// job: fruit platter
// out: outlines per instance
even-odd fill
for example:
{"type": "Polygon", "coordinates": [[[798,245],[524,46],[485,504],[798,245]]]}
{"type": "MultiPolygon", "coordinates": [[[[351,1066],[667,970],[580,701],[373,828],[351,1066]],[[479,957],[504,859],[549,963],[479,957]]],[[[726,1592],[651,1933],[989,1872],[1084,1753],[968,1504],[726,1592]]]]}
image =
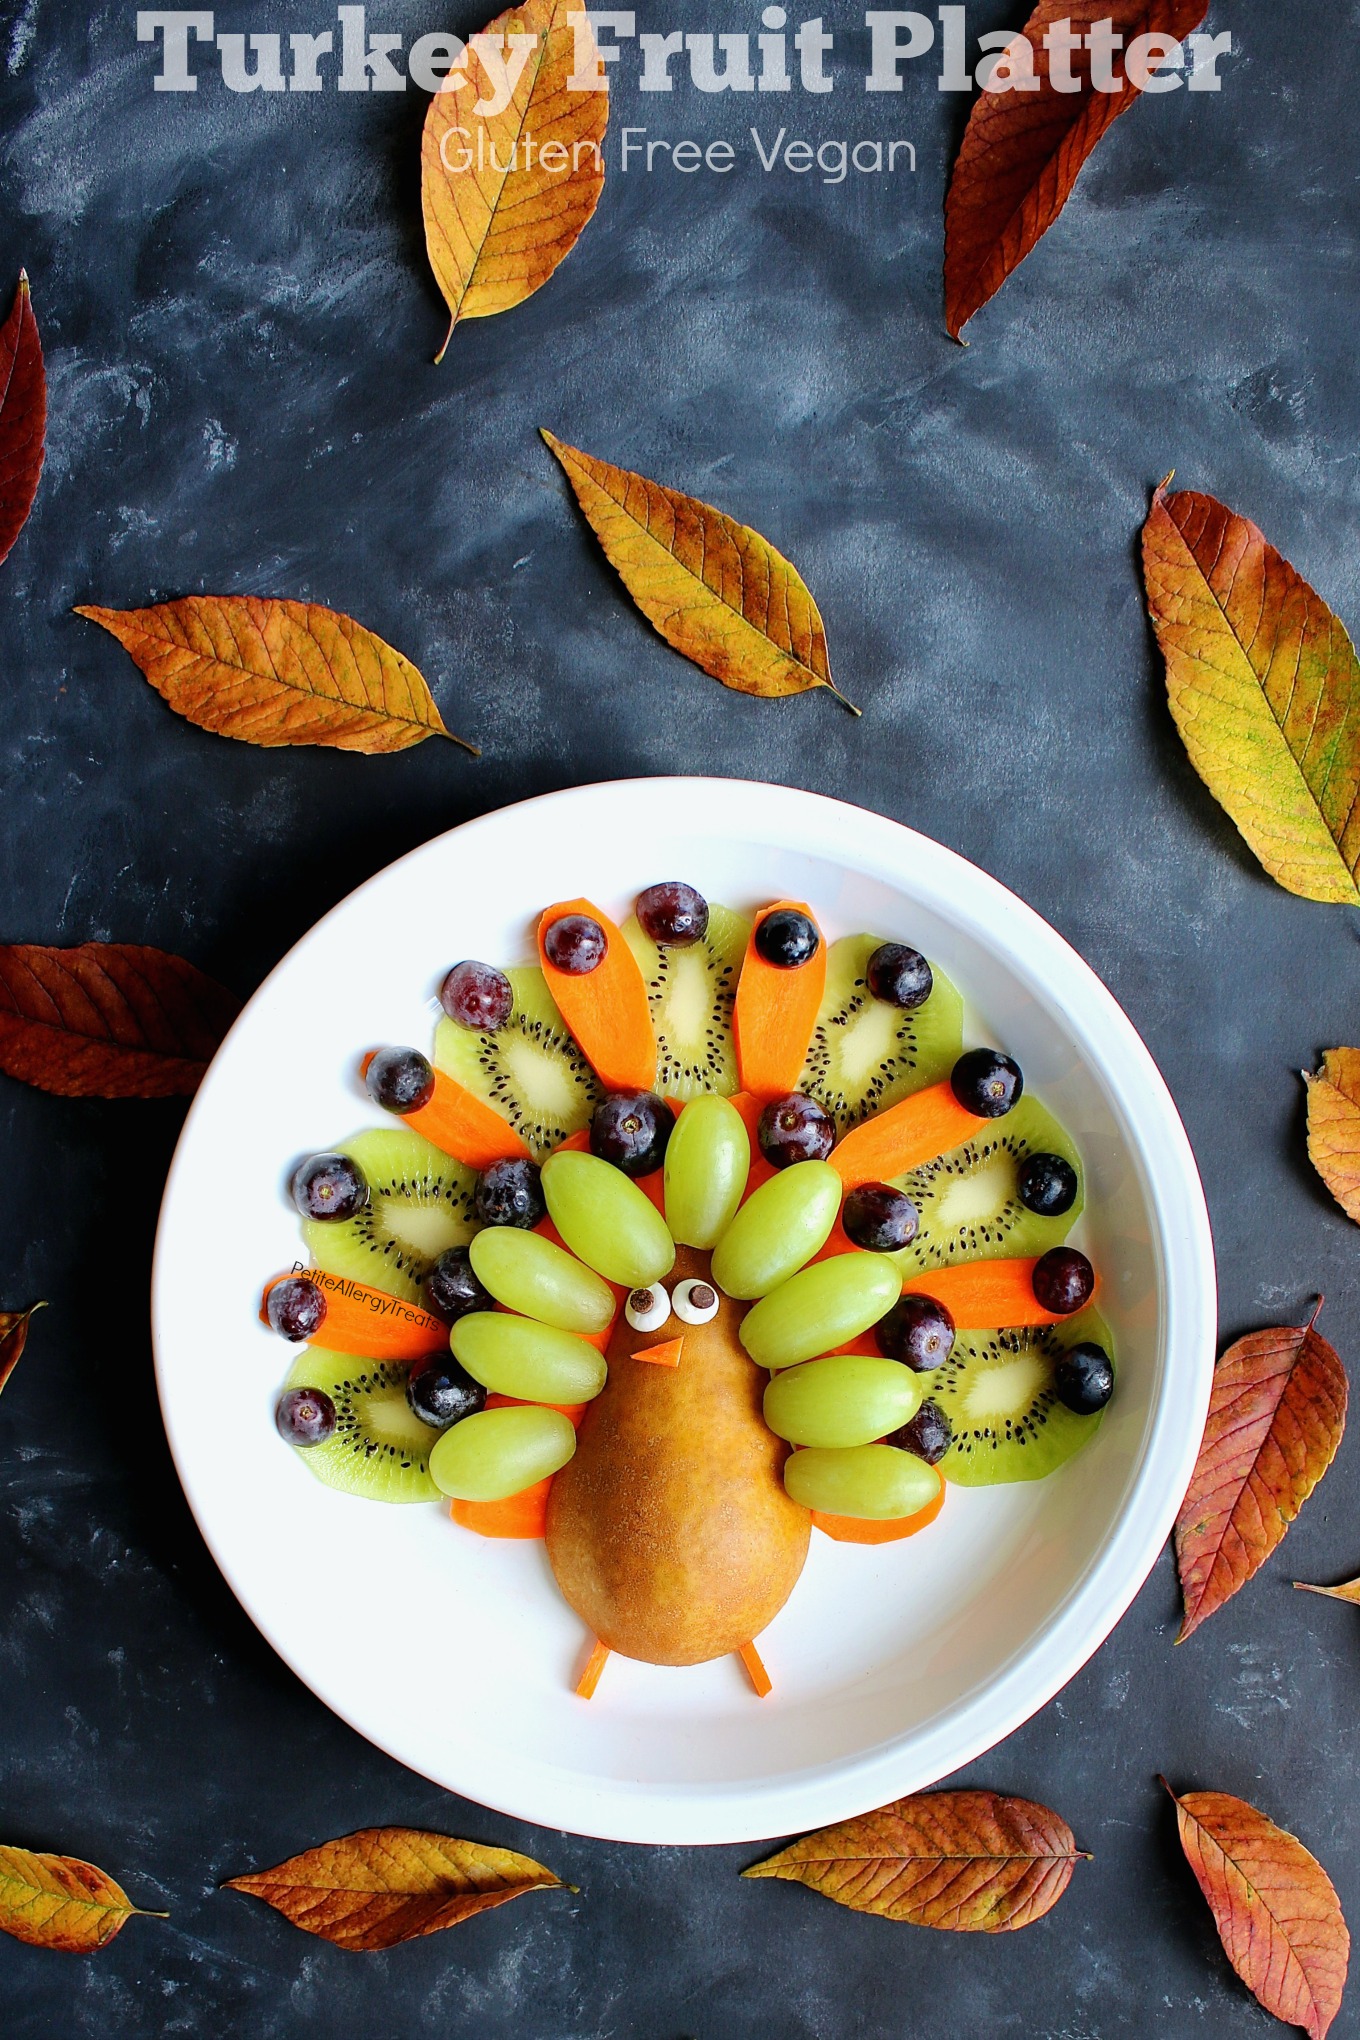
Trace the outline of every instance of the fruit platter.
{"type": "MultiPolygon", "coordinates": [[[[172,1249],[185,1161],[201,1167],[200,1113],[252,1108],[211,1073],[172,1173],[157,1260],[157,1347],[167,1427],[200,1524],[264,1630],[355,1726],[442,1782],[534,1817],[656,1840],[767,1832],[868,1805],[897,1733],[896,1790],[927,1781],[900,1760],[913,1736],[929,1761],[1004,1731],[1020,1690],[1060,1678],[1075,1588],[1112,1561],[1166,1401],[1167,1311],[1139,1170],[1094,1105],[1090,1068],[1073,1068],[1070,986],[1056,1036],[1026,987],[1007,1010],[969,995],[986,976],[918,869],[918,902],[855,886],[802,851],[737,859],[653,829],[629,854],[633,885],[605,884],[599,853],[544,859],[569,897],[531,896],[502,920],[449,907],[421,918],[423,953],[400,967],[423,997],[390,1001],[380,969],[355,972],[351,1016],[336,1010],[323,969],[288,958],[277,975],[326,1003],[310,1092],[277,1123],[256,1112],[250,1168],[274,1184],[267,1220],[241,1227],[210,1345],[251,1355],[225,1428],[250,1454],[254,1525],[224,1524],[220,1464],[190,1404],[172,1249]],[[260,1578],[265,1546],[281,1534],[362,1572],[364,1593],[419,1637],[347,1654],[260,1578]],[[531,1725],[532,1747],[502,1747],[516,1718],[531,1725]],[[448,1701],[431,1716],[418,1691],[433,1677],[448,1701]]],[[[1209,1250],[1187,1184],[1180,1247],[1209,1250]]],[[[1197,1366],[1176,1387],[1192,1412],[1208,1381],[1197,1366]]],[[[320,1590],[337,1620],[354,1583],[320,1590]]],[[[850,809],[780,792],[793,811],[850,809]]],[[[972,869],[929,845],[949,881],[972,869]]],[[[440,841],[505,830],[496,816],[440,841]]],[[[1158,1469],[1163,1514],[1176,1468],[1158,1469]]]]}

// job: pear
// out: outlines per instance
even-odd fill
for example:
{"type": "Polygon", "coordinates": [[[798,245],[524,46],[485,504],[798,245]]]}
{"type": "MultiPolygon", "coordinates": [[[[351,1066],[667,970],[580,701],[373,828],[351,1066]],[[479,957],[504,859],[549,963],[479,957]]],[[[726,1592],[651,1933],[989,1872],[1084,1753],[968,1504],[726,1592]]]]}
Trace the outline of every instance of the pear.
{"type": "MultiPolygon", "coordinates": [[[[601,1643],[623,1655],[659,1665],[687,1665],[726,1655],[756,1636],[783,1606],[802,1572],[810,1538],[811,1514],[786,1494],[780,1474],[787,1449],[764,1424],[761,1403],[768,1376],[748,1358],[737,1337],[747,1306],[726,1297],[719,1295],[718,1314],[705,1325],[687,1325],[675,1315],[653,1332],[635,1332],[621,1315],[608,1350],[609,1381],[583,1417],[575,1456],[554,1480],[547,1507],[547,1552],[562,1595],[601,1643]],[[649,1362],[638,1353],[682,1338],[678,1367],[649,1362]]],[[[672,1292],[686,1279],[712,1283],[709,1253],[681,1247],[666,1287],[672,1292]]]]}

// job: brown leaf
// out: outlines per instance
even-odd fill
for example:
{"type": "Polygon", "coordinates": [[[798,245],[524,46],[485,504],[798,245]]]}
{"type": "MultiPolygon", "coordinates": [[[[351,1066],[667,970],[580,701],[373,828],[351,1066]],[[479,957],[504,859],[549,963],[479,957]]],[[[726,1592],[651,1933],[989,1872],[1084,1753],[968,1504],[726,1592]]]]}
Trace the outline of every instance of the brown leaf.
{"type": "Polygon", "coordinates": [[[1312,2040],[1323,2040],[1341,2004],[1351,1943],[1338,1897],[1324,1869],[1301,1843],[1246,1802],[1219,1792],[1198,1792],[1174,1797],[1181,1845],[1213,1915],[1215,1926],[1232,1967],[1265,2009],[1282,2022],[1302,2027],[1312,2040]]]}
{"type": "Polygon", "coordinates": [[[534,1889],[563,1888],[556,1875],[521,1854],[410,1828],[390,1827],[363,1830],[304,1852],[272,1869],[229,1880],[226,1886],[263,1899],[297,1926],[340,1947],[358,1951],[380,1950],[438,1931],[534,1889]]]}
{"type": "Polygon", "coordinates": [[[0,329],[0,564],[6,559],[26,522],[37,494],[44,458],[47,399],[43,355],[26,273],[21,272],[17,294],[10,315],[0,329]]]}
{"type": "Polygon", "coordinates": [[[733,690],[770,699],[825,686],[844,702],[831,680],[824,627],[817,606],[796,569],[764,537],[709,505],[582,452],[543,430],[541,435],[566,472],[581,509],[638,607],[667,643],[733,690]]]}
{"type": "Polygon", "coordinates": [[[63,1952],[84,1953],[96,1951],[114,1939],[131,1916],[162,1917],[166,1914],[141,1914],[114,1880],[91,1864],[65,1856],[34,1853],[18,1847],[0,1846],[0,1930],[25,1943],[63,1952]]]}
{"type": "MultiPolygon", "coordinates": [[[[79,606],[75,612],[100,624],[119,640],[172,709],[204,730],[264,747],[315,745],[374,754],[405,750],[434,735],[450,737],[422,675],[404,656],[350,618],[314,604],[242,596],[196,596],[146,609],[119,611],[96,606],[79,606]]],[[[477,755],[475,747],[454,736],[451,740],[477,755]]]]}
{"type": "Polygon", "coordinates": [[[807,1837],[741,1874],[749,1878],[773,1877],[800,1882],[843,1905],[897,1921],[959,1932],[1004,1932],[1026,1927],[1051,1910],[1068,1886],[1076,1860],[1087,1859],[1075,1846],[1071,1829],[1058,1815],[1035,1803],[980,1789],[916,1795],[807,1837]]]}
{"type": "Polygon", "coordinates": [[[1038,91],[983,92],[974,105],[954,169],[946,205],[946,314],[949,333],[957,339],[968,320],[991,298],[1058,217],[1087,158],[1115,120],[1141,97],[1117,66],[1118,90],[1106,94],[1091,86],[1089,53],[1083,48],[1072,53],[1071,74],[1081,87],[1077,93],[1058,92],[1052,83],[1050,55],[1043,45],[1044,33],[1056,22],[1070,20],[1074,34],[1082,34],[1096,21],[1110,20],[1127,43],[1140,34],[1160,32],[1182,39],[1205,19],[1209,0],[1041,0],[1023,29],[1033,49],[1038,91]]]}
{"type": "Polygon", "coordinates": [[[1223,1356],[1216,1368],[1203,1443],[1174,1531],[1185,1610],[1180,1643],[1245,1584],[1272,1553],[1335,1455],[1344,1428],[1348,1390],[1344,1367],[1330,1344],[1315,1330],[1317,1313],[1307,1326],[1266,1329],[1237,1341],[1223,1356]]]}
{"type": "Polygon", "coordinates": [[[1305,1075],[1308,1094],[1308,1153],[1321,1178],[1351,1219],[1360,1224],[1360,1049],[1343,1048],[1326,1051],[1322,1071],[1315,1076],[1305,1075]]]}
{"type": "MultiPolygon", "coordinates": [[[[528,0],[494,19],[471,46],[492,48],[506,35],[537,38],[503,112],[477,115],[470,64],[450,74],[456,85],[436,93],[426,118],[422,144],[422,196],[428,256],[451,314],[450,329],[436,361],[442,360],[457,322],[509,310],[537,290],[571,251],[594,211],[604,182],[603,141],[609,110],[609,92],[572,92],[567,85],[575,66],[576,22],[588,42],[586,18],[574,0],[528,0]]],[[[517,51],[502,43],[501,63],[517,51]]]]}
{"type": "Polygon", "coordinates": [[[150,1098],[192,1094],[240,1006],[232,994],[182,959],[151,947],[93,942],[66,949],[24,944],[0,946],[0,1072],[44,1090],[69,1097],[150,1098]]]}
{"type": "Polygon", "coordinates": [[[1332,1587],[1326,1587],[1297,1581],[1293,1583],[1296,1589],[1348,1602],[1354,1605],[1360,1606],[1360,1578],[1332,1587]]]}
{"type": "Polygon", "coordinates": [[[31,1318],[44,1304],[40,1302],[21,1312],[0,1312],[0,1392],[2,1392],[24,1352],[31,1318]]]}

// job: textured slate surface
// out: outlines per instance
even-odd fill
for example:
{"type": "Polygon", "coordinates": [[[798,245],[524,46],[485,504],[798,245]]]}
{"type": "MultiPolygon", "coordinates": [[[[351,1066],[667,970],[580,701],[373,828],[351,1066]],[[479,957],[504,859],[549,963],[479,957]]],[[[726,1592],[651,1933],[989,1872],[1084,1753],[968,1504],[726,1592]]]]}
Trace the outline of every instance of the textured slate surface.
{"type": "MultiPolygon", "coordinates": [[[[791,134],[914,138],[916,180],[765,175],[748,146],[730,177],[612,174],[588,240],[529,305],[460,332],[441,371],[429,365],[444,326],[418,236],[418,95],[229,96],[210,57],[196,98],[154,96],[131,5],[0,4],[0,295],[27,264],[49,354],[51,458],[35,518],[0,576],[0,939],[158,941],[247,991],[321,911],[390,858],[462,818],[544,788],[607,776],[692,770],[769,778],[852,798],[940,837],[1015,886],[1076,943],[1128,1007],[1169,1077],[1200,1155],[1219,1241],[1224,1333],[1299,1313],[1318,1289],[1343,1356],[1356,1353],[1357,1238],[1305,1167],[1298,1071],[1324,1045],[1355,1037],[1360,979],[1353,919],[1273,891],[1189,771],[1166,718],[1134,564],[1147,490],[1169,468],[1253,515],[1350,622],[1358,622],[1355,133],[1340,56],[1360,8],[1330,0],[1214,9],[1240,40],[1222,95],[1149,100],[1115,128],[1057,229],[957,348],[942,333],[940,203],[962,112],[918,65],[901,100],[865,96],[857,9],[827,10],[845,48],[834,94],[778,103],[791,134]],[[387,761],[252,752],[180,724],[73,602],[129,605],[191,589],[277,592],[349,609],[420,663],[450,724],[485,746],[480,765],[441,745],[387,761]],[[708,497],[770,534],[799,564],[824,609],[839,683],[865,710],[857,724],[825,697],[769,706],[732,697],[670,655],[622,601],[533,429],[538,425],[708,497]]],[[[260,1642],[207,1559],[179,1494],[156,1413],[144,1319],[151,1237],[177,1110],[53,1102],[0,1080],[0,1301],[53,1300],[0,1406],[0,1823],[5,1839],[91,1855],[171,1923],[139,1922],[89,1964],[0,1943],[0,1993],[13,2037],[442,2034],[489,2040],[847,2040],[858,2033],[1086,2040],[1269,2031],[1218,1955],[1152,1774],[1251,1796],[1315,1848],[1360,1920],[1356,1616],[1287,1587],[1360,1569],[1360,1448],[1352,1442],[1269,1571],[1180,1653],[1169,1558],[1101,1654],[1050,1708],[969,1775],[1059,1805],[1094,1854],[1054,1917],[1021,1936],[967,1942],[890,1927],[735,1873],[762,1850],[648,1851],[538,1833],[443,1796],[380,1757],[321,1709],[260,1642]],[[351,1825],[423,1822],[530,1849],[582,1887],[580,1898],[531,1899],[412,1949],[357,1960],[308,1941],[216,1883],[351,1825]]],[[[630,71],[614,114],[669,137],[771,134],[769,101],[636,95],[630,71]]],[[[325,28],[322,5],[217,9],[218,29],[325,28]]],[[[438,8],[381,4],[368,24],[413,35],[440,24],[438,8]]],[[[969,9],[976,30],[1020,18],[991,0],[969,9]]],[[[755,27],[753,5],[698,25],[755,27]]]]}

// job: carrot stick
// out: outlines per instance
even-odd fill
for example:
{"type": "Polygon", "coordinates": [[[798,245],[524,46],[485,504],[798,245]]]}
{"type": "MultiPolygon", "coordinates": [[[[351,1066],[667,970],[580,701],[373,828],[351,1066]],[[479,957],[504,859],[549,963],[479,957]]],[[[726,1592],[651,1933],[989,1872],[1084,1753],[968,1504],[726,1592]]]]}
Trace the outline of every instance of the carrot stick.
{"type": "Polygon", "coordinates": [[[941,1269],[906,1280],[903,1293],[927,1295],[946,1307],[959,1329],[976,1330],[1049,1326],[1065,1321],[1044,1309],[1036,1299],[1032,1281],[1035,1259],[994,1259],[941,1269]]]}
{"type": "MultiPolygon", "coordinates": [[[[485,1407],[489,1409],[526,1406],[524,1399],[515,1398],[495,1392],[488,1394],[485,1407]]],[[[555,1408],[564,1415],[578,1428],[588,1405],[583,1403],[574,1405],[531,1405],[555,1408]]]]}
{"type": "MultiPolygon", "coordinates": [[[[377,1361],[412,1361],[448,1348],[449,1329],[444,1322],[409,1302],[352,1280],[311,1267],[304,1275],[322,1290],[327,1308],[321,1323],[308,1343],[330,1350],[361,1356],[377,1361]]],[[[267,1323],[267,1301],[273,1287],[292,1276],[277,1276],[265,1288],[260,1316],[267,1323]]]]}
{"type": "Polygon", "coordinates": [[[919,1091],[849,1132],[833,1150],[829,1161],[841,1175],[848,1191],[866,1182],[887,1181],[960,1145],[988,1123],[959,1104],[948,1080],[919,1091]]]}
{"type": "Polygon", "coordinates": [[[682,1337],[635,1349],[632,1356],[636,1360],[674,1368],[680,1365],[684,1341],[682,1337]]]}
{"type": "Polygon", "coordinates": [[[596,1640],[590,1652],[575,1689],[576,1695],[589,1701],[594,1695],[603,1669],[611,1653],[608,1647],[596,1640]]]}
{"type": "Polygon", "coordinates": [[[867,1545],[874,1545],[899,1541],[916,1534],[934,1521],[944,1506],[946,1487],[942,1481],[939,1492],[933,1500],[912,1516],[888,1521],[859,1519],[813,1511],[812,1524],[837,1542],[867,1545]]]}
{"type": "Polygon", "coordinates": [[[650,1090],[655,1083],[657,1050],[646,986],[640,969],[617,926],[588,900],[579,899],[555,904],[541,916],[538,931],[539,954],[548,987],[570,1031],[608,1090],[650,1090]],[[558,971],[549,960],[544,944],[547,929],[556,921],[569,914],[587,915],[602,927],[607,938],[606,954],[594,969],[580,976],[558,971]]]}
{"type": "Polygon", "coordinates": [[[551,1475],[512,1497],[492,1502],[452,1501],[451,1508],[452,1519],[463,1527],[485,1537],[522,1540],[542,1538],[545,1531],[547,1499],[552,1480],[551,1475]]]}
{"type": "Polygon", "coordinates": [[[500,1159],[527,1159],[530,1151],[518,1134],[496,1110],[446,1073],[436,1070],[434,1095],[424,1107],[403,1116],[403,1123],[468,1166],[481,1171],[500,1159]]]}
{"type": "Polygon", "coordinates": [[[729,1101],[739,1113],[746,1128],[750,1144],[751,1160],[746,1187],[743,1193],[742,1203],[764,1183],[772,1178],[777,1171],[761,1154],[758,1143],[758,1126],[763,1107],[761,1101],[749,1092],[743,1091],[732,1095],[729,1101]]]}
{"type": "Polygon", "coordinates": [[[738,1655],[747,1673],[757,1697],[763,1698],[768,1696],[772,1689],[772,1682],[754,1643],[749,1641],[739,1647],[738,1655]]]}
{"type": "Polygon", "coordinates": [[[811,960],[786,970],[767,963],[756,948],[755,935],[763,921],[779,909],[791,907],[812,919],[810,909],[802,902],[776,901],[756,915],[739,979],[733,1018],[735,1047],[742,1088],[762,1101],[797,1090],[825,986],[827,962],[824,938],[811,960]]]}

